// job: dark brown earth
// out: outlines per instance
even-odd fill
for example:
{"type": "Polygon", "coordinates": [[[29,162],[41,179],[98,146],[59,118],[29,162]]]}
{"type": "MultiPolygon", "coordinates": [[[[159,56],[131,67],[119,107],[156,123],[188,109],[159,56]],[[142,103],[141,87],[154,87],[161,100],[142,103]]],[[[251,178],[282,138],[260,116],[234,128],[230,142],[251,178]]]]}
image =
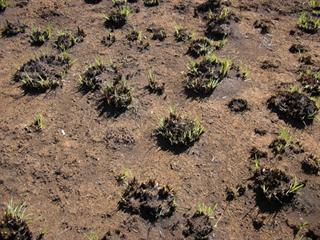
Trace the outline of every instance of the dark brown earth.
{"type": "MultiPolygon", "coordinates": [[[[56,0],[8,0],[9,6],[0,13],[0,26],[2,31],[0,57],[0,212],[4,211],[11,198],[17,203],[26,202],[32,221],[22,226],[34,237],[45,231],[44,239],[87,239],[86,234],[93,233],[100,239],[240,239],[255,240],[320,239],[320,197],[319,160],[320,124],[317,109],[319,83],[314,74],[301,76],[301,68],[319,69],[320,57],[319,33],[306,33],[296,26],[301,11],[311,11],[307,0],[244,0],[224,1],[222,5],[208,4],[203,0],[160,0],[157,6],[145,6],[142,0],[127,2],[132,11],[123,26],[111,27],[104,17],[118,8],[109,0],[56,0]],[[211,49],[219,58],[232,60],[232,68],[207,96],[189,97],[184,88],[190,61],[201,62],[202,56],[187,54],[192,40],[185,36],[180,42],[176,40],[175,28],[178,24],[188,33],[194,33],[196,40],[206,36],[215,39],[216,35],[226,37],[227,41],[220,45],[213,45],[211,49]],[[154,178],[159,187],[168,185],[174,193],[175,210],[165,217],[159,214],[157,220],[150,221],[138,212],[122,211],[119,206],[128,183],[135,177],[140,184],[154,178]],[[72,64],[62,72],[52,65],[41,69],[59,82],[58,87],[30,93],[13,79],[25,63],[43,56],[58,56],[57,42],[60,32],[69,33],[74,37],[67,45],[72,64]],[[154,134],[161,118],[169,116],[170,108],[175,108],[178,113],[201,122],[206,131],[192,145],[180,152],[171,151],[161,147],[154,134]],[[289,177],[282,193],[286,198],[293,179],[305,184],[286,206],[266,211],[257,200],[264,178],[254,181],[254,174],[267,169],[279,170],[289,177]],[[292,111],[285,109],[286,119],[268,107],[268,100],[284,92],[290,94],[304,94],[303,102],[312,107],[312,122],[306,121],[305,114],[298,115],[299,125],[292,124],[292,111]],[[123,77],[132,91],[132,101],[126,101],[127,106],[120,112],[109,106],[104,106],[107,96],[114,104],[118,99],[101,92],[103,88],[119,76],[123,77]],[[52,29],[52,36],[39,47],[29,43],[33,28],[43,31],[50,25],[52,29]],[[294,139],[276,154],[270,144],[277,140],[280,129],[286,129],[294,139]],[[166,85],[163,95],[153,94],[147,89],[149,72],[155,73],[160,82],[166,85]],[[250,110],[237,113],[229,110],[228,105],[233,99],[244,99],[250,110]],[[37,112],[45,119],[45,127],[40,131],[29,131],[37,112]],[[107,70],[100,73],[86,72],[97,60],[103,62],[107,70]],[[87,77],[97,85],[88,91],[82,91],[80,77],[87,77]],[[196,208],[201,204],[218,207],[212,214],[200,214],[196,208]],[[126,38],[134,30],[141,31],[141,40],[130,41],[126,38]],[[224,6],[233,13],[224,18],[219,18],[219,12],[224,6]],[[208,17],[209,8],[213,13],[213,18],[208,17]]],[[[148,207],[159,210],[159,200],[152,191],[140,196],[151,196],[141,202],[148,207]]],[[[41,80],[32,67],[33,78],[41,80]]],[[[309,110],[299,108],[299,114],[309,110]]],[[[133,203],[138,206],[139,197],[133,203]]],[[[0,214],[0,219],[6,220],[4,215],[0,214]]]]}

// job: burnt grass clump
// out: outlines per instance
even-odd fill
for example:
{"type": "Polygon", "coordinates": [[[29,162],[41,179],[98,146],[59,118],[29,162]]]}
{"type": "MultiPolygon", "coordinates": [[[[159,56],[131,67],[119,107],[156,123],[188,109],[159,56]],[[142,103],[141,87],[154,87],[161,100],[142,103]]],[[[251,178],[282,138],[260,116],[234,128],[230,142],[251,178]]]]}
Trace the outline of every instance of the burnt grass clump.
{"type": "Polygon", "coordinates": [[[309,69],[305,70],[300,73],[299,82],[301,82],[302,85],[304,90],[312,96],[319,96],[320,94],[320,70],[314,70],[309,69]]]}
{"type": "Polygon", "coordinates": [[[126,6],[121,6],[123,7],[120,7],[116,10],[112,11],[106,18],[104,24],[106,28],[114,29],[118,29],[121,28],[127,23],[128,17],[131,12],[131,11],[130,7],[126,6]]]}
{"type": "Polygon", "coordinates": [[[233,112],[237,113],[247,111],[249,110],[248,103],[246,100],[242,99],[232,99],[228,104],[228,108],[233,112]]]}
{"type": "Polygon", "coordinates": [[[198,140],[199,140],[200,136],[204,133],[204,128],[198,120],[192,120],[188,118],[184,118],[173,111],[171,111],[169,117],[161,119],[159,127],[156,130],[156,135],[158,139],[159,144],[163,147],[172,149],[176,151],[183,150],[191,145],[198,140]]]}
{"type": "Polygon", "coordinates": [[[6,21],[6,25],[2,32],[2,36],[5,37],[12,37],[17,35],[21,33],[25,33],[27,27],[28,26],[24,24],[19,22],[20,21],[14,22],[9,22],[7,19],[6,21]]]}
{"type": "Polygon", "coordinates": [[[119,75],[114,78],[114,80],[110,83],[103,87],[103,100],[105,104],[111,108],[116,110],[119,111],[125,110],[131,104],[132,100],[132,89],[128,86],[127,81],[128,80],[120,75],[119,75]]]}
{"type": "Polygon", "coordinates": [[[146,182],[140,183],[135,179],[129,182],[127,187],[123,194],[121,199],[118,204],[118,208],[123,211],[132,214],[141,216],[144,219],[149,221],[153,223],[160,219],[167,218],[173,215],[175,211],[176,207],[175,200],[175,194],[172,189],[168,186],[161,186],[154,180],[150,180],[146,182]]]}
{"type": "Polygon", "coordinates": [[[207,56],[203,58],[200,62],[193,62],[190,66],[186,76],[186,84],[185,88],[186,92],[189,96],[206,97],[212,94],[212,93],[218,85],[227,75],[230,69],[232,64],[230,60],[226,60],[220,59],[214,55],[210,55],[212,56],[207,56]]]}
{"type": "Polygon", "coordinates": [[[209,11],[215,12],[221,9],[222,5],[222,0],[208,0],[203,3],[198,5],[195,9],[195,14],[196,16],[200,13],[210,12],[209,11]]]}
{"type": "Polygon", "coordinates": [[[0,223],[0,239],[5,240],[33,240],[33,235],[28,226],[27,222],[23,220],[16,216],[8,215],[10,214],[5,214],[5,215],[1,222],[0,223]]]}
{"type": "Polygon", "coordinates": [[[307,96],[301,93],[297,92],[281,92],[276,95],[270,98],[267,103],[268,104],[268,108],[277,113],[279,117],[294,126],[299,128],[303,128],[304,126],[312,123],[315,116],[318,111],[319,110],[314,101],[307,96]]]}
{"type": "Polygon", "coordinates": [[[185,28],[179,27],[178,26],[175,30],[174,36],[176,41],[179,42],[187,42],[191,40],[192,38],[192,34],[188,32],[189,31],[185,28]]]}
{"type": "Polygon", "coordinates": [[[188,54],[193,57],[196,58],[200,56],[202,56],[208,54],[213,48],[212,44],[210,40],[206,38],[199,38],[201,39],[196,39],[191,42],[188,50],[188,54]]]}
{"type": "Polygon", "coordinates": [[[232,29],[231,30],[231,25],[232,21],[238,21],[239,19],[232,14],[227,8],[222,8],[219,12],[213,15],[209,20],[206,27],[205,35],[209,38],[217,41],[222,40],[228,37],[231,33],[232,29]]]}
{"type": "Polygon", "coordinates": [[[101,2],[103,0],[83,0],[86,2],[84,3],[91,4],[97,4],[101,2]]]}
{"type": "Polygon", "coordinates": [[[320,160],[313,155],[311,154],[307,156],[306,157],[303,161],[302,160],[301,167],[304,172],[305,173],[311,175],[320,175],[320,160]]]}
{"type": "Polygon", "coordinates": [[[246,191],[246,187],[242,185],[238,184],[235,188],[231,188],[227,187],[226,190],[226,200],[229,202],[234,200],[244,195],[246,191]]]}
{"type": "Polygon", "coordinates": [[[104,46],[109,47],[113,45],[116,42],[116,38],[114,34],[110,32],[108,32],[107,35],[102,38],[101,42],[104,46]]]}
{"type": "Polygon", "coordinates": [[[209,216],[203,213],[198,212],[194,213],[191,217],[187,219],[187,222],[183,231],[183,233],[184,237],[193,239],[198,240],[210,239],[209,236],[213,231],[213,227],[209,216]]]}
{"type": "Polygon", "coordinates": [[[44,238],[44,234],[42,233],[35,237],[29,228],[28,223],[28,215],[25,213],[26,209],[25,204],[14,206],[12,200],[8,205],[3,217],[0,221],[0,239],[3,240],[43,240],[44,238]]]}
{"type": "Polygon", "coordinates": [[[44,92],[49,89],[54,89],[62,85],[62,79],[64,75],[71,66],[71,60],[68,55],[62,55],[57,56],[53,55],[43,55],[38,58],[30,60],[26,63],[22,65],[18,71],[14,74],[13,80],[22,84],[22,88],[26,91],[30,93],[39,93],[44,92]]]}
{"type": "Polygon", "coordinates": [[[261,20],[256,20],[254,23],[254,27],[258,29],[260,29],[260,33],[263,34],[267,34],[271,33],[271,29],[273,25],[271,21],[266,19],[259,19],[261,20]]]}
{"type": "Polygon", "coordinates": [[[152,38],[152,40],[155,40],[164,41],[167,36],[167,35],[164,28],[162,27],[154,27],[156,28],[152,28],[147,31],[149,31],[153,33],[152,38]]]}
{"type": "MultiPolygon", "coordinates": [[[[105,65],[101,62],[97,61],[96,64],[89,66],[87,70],[80,76],[80,89],[86,92],[98,90],[102,89],[103,85],[106,80],[104,75],[102,74],[108,70],[107,66],[105,65]]],[[[116,70],[113,71],[116,72],[116,70]]]]}
{"type": "Polygon", "coordinates": [[[37,30],[33,31],[30,37],[30,42],[32,46],[42,46],[45,42],[49,40],[51,34],[49,29],[47,29],[43,31],[39,30],[37,30]]]}
{"type": "Polygon", "coordinates": [[[82,29],[78,28],[76,34],[65,32],[60,33],[56,41],[55,42],[55,46],[59,51],[63,52],[71,48],[77,44],[83,42],[84,39],[86,35],[84,31],[82,29]]]}
{"type": "Polygon", "coordinates": [[[252,178],[253,182],[253,189],[256,195],[256,203],[262,212],[276,212],[283,208],[283,207],[292,205],[294,202],[296,194],[305,186],[305,183],[299,182],[295,179],[293,180],[291,176],[286,175],[286,173],[277,169],[273,169],[264,168],[257,170],[252,178]]]}
{"type": "Polygon", "coordinates": [[[147,7],[151,7],[158,6],[160,2],[160,0],[143,0],[144,5],[147,7]]]}
{"type": "Polygon", "coordinates": [[[127,239],[126,235],[121,232],[120,230],[116,229],[113,231],[109,231],[100,239],[103,240],[115,240],[113,239],[123,240],[127,239]]]}

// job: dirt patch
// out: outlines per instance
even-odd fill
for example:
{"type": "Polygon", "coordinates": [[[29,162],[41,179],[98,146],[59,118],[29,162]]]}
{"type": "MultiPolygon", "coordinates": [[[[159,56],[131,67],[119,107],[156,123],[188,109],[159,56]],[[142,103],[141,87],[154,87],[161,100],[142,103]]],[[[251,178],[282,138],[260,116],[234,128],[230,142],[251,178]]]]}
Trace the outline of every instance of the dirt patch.
{"type": "Polygon", "coordinates": [[[147,220],[151,222],[155,222],[159,219],[170,217],[175,211],[176,207],[175,198],[175,194],[169,186],[161,186],[154,180],[150,180],[144,183],[140,183],[134,178],[128,185],[122,196],[122,199],[118,202],[119,209],[128,213],[132,214],[136,214],[147,220]]]}

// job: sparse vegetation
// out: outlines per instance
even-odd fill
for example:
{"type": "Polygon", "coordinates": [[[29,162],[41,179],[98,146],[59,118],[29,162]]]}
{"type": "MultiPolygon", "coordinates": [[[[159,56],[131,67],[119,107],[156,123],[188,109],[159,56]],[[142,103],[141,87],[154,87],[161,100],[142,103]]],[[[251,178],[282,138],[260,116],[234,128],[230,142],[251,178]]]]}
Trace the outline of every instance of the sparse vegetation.
{"type": "Polygon", "coordinates": [[[6,25],[2,32],[2,36],[7,37],[12,37],[22,33],[26,33],[25,32],[27,28],[27,25],[24,24],[19,22],[20,21],[14,22],[9,22],[7,19],[6,21],[6,25]]]}
{"type": "Polygon", "coordinates": [[[102,73],[106,71],[107,70],[107,66],[101,61],[97,59],[95,64],[94,65],[90,65],[85,72],[81,75],[80,76],[80,88],[87,91],[93,91],[101,89],[105,80],[101,77],[102,73]]]}
{"type": "Polygon", "coordinates": [[[86,35],[84,31],[82,29],[78,28],[77,31],[78,32],[74,35],[68,32],[60,32],[56,41],[55,42],[55,47],[61,52],[63,52],[71,48],[77,44],[83,41],[86,35]]]}
{"type": "Polygon", "coordinates": [[[192,62],[189,67],[187,74],[186,83],[186,90],[190,92],[199,96],[206,96],[211,94],[218,85],[227,75],[231,67],[232,63],[229,59],[220,59],[215,55],[211,54],[211,55],[206,56],[199,62],[192,62]]]}
{"type": "Polygon", "coordinates": [[[318,18],[314,17],[309,14],[305,12],[301,14],[298,20],[298,27],[303,31],[307,33],[314,34],[318,32],[320,28],[320,18],[318,18]]]}
{"type": "Polygon", "coordinates": [[[187,42],[193,39],[194,35],[194,34],[188,32],[187,29],[180,26],[176,26],[175,29],[175,31],[174,35],[177,42],[187,42]]]}
{"type": "Polygon", "coordinates": [[[161,219],[167,218],[173,215],[176,209],[175,193],[170,186],[162,186],[158,184],[155,180],[148,180],[150,181],[139,183],[135,178],[129,182],[123,194],[121,199],[118,204],[118,208],[123,211],[129,213],[141,216],[143,218],[151,222],[155,222],[161,219]]]}
{"type": "Polygon", "coordinates": [[[33,124],[32,125],[37,131],[41,131],[45,129],[46,125],[46,123],[45,119],[42,114],[38,113],[37,113],[34,118],[33,124]]]}
{"type": "Polygon", "coordinates": [[[117,29],[123,27],[127,22],[129,16],[131,12],[131,8],[128,6],[126,5],[119,8],[115,11],[112,11],[109,15],[105,17],[105,27],[113,29],[117,29]]]}
{"type": "Polygon", "coordinates": [[[21,66],[14,76],[14,81],[21,83],[23,89],[27,91],[36,92],[43,92],[49,89],[53,89],[59,87],[57,86],[62,86],[62,79],[67,70],[69,69],[72,63],[71,58],[65,53],[58,56],[52,55],[43,55],[35,59],[29,60],[28,62],[21,66]]]}
{"type": "MultiPolygon", "coordinates": [[[[13,201],[14,200],[10,200],[5,211],[3,219],[0,222],[0,239],[5,240],[33,240],[33,235],[29,228],[28,224],[30,220],[30,216],[26,211],[27,209],[25,204],[15,205],[13,201]]],[[[38,239],[43,239],[40,235],[38,239]]]]}
{"type": "Polygon", "coordinates": [[[7,0],[0,0],[0,12],[6,11],[5,10],[8,6],[7,0]]]}
{"type": "Polygon", "coordinates": [[[204,132],[204,128],[198,120],[192,120],[188,118],[183,117],[179,115],[173,110],[171,110],[169,117],[164,118],[160,120],[160,124],[156,131],[157,136],[172,146],[181,146],[186,147],[198,140],[204,132]]]}
{"type": "Polygon", "coordinates": [[[47,27],[43,32],[41,29],[33,29],[32,33],[30,37],[30,39],[31,45],[36,46],[40,46],[44,44],[44,43],[50,39],[52,33],[51,27],[47,27]]]}
{"type": "Polygon", "coordinates": [[[110,84],[108,84],[104,87],[103,92],[103,97],[105,101],[105,103],[111,107],[118,109],[124,109],[128,107],[128,106],[132,101],[132,89],[128,86],[127,81],[124,77],[118,76],[120,77],[115,78],[113,82],[110,84]]]}
{"type": "Polygon", "coordinates": [[[160,1],[159,3],[159,0],[143,0],[145,6],[149,7],[153,7],[159,5],[160,1]]]}
{"type": "Polygon", "coordinates": [[[156,78],[156,75],[151,71],[149,71],[148,78],[148,80],[149,82],[147,87],[148,89],[151,93],[155,93],[159,95],[162,95],[164,93],[165,87],[165,83],[159,83],[156,78]]]}
{"type": "Polygon", "coordinates": [[[130,41],[141,41],[142,37],[142,32],[138,30],[135,29],[133,30],[127,35],[127,39],[130,41]]]}
{"type": "Polygon", "coordinates": [[[116,39],[115,35],[111,32],[109,32],[105,35],[107,36],[104,36],[101,42],[104,46],[109,47],[113,45],[115,43],[116,39]]]}

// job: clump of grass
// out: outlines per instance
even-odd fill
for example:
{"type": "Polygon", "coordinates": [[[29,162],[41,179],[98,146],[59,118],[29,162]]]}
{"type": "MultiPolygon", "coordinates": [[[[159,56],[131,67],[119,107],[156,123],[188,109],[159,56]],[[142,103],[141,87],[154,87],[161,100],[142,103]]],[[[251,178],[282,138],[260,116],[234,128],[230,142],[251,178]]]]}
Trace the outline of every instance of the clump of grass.
{"type": "Polygon", "coordinates": [[[173,110],[171,110],[169,117],[163,118],[160,121],[159,127],[156,129],[156,133],[159,139],[164,141],[171,146],[177,146],[186,147],[197,141],[204,132],[204,128],[199,120],[192,120],[188,118],[183,117],[179,115],[173,110]]]}
{"type": "Polygon", "coordinates": [[[34,116],[33,124],[32,122],[32,127],[36,128],[35,129],[35,130],[40,131],[44,130],[46,126],[46,122],[45,119],[42,114],[38,113],[34,116]]]}
{"type": "Polygon", "coordinates": [[[7,0],[0,0],[0,12],[6,11],[5,10],[8,6],[7,0]]]}
{"type": "Polygon", "coordinates": [[[186,28],[180,27],[182,26],[177,25],[176,27],[175,25],[175,31],[174,35],[177,42],[187,42],[193,39],[193,34],[189,33],[186,28]]]}
{"type": "Polygon", "coordinates": [[[62,85],[62,79],[65,74],[72,64],[72,62],[68,54],[64,53],[57,56],[53,55],[43,55],[35,59],[30,60],[22,66],[19,69],[14,76],[14,80],[21,83],[23,89],[34,92],[43,92],[49,89],[54,89],[62,85]]]}
{"type": "Polygon", "coordinates": [[[89,240],[98,240],[99,239],[97,234],[95,232],[92,232],[85,234],[86,239],[89,240]]]}
{"type": "Polygon", "coordinates": [[[33,29],[32,33],[30,37],[30,39],[31,45],[36,46],[40,46],[44,44],[44,43],[50,39],[52,32],[51,27],[47,27],[43,32],[41,29],[33,29]]]}
{"type": "Polygon", "coordinates": [[[125,182],[127,180],[133,177],[132,173],[130,169],[124,169],[119,175],[115,176],[116,181],[121,184],[125,182]]]}
{"type": "Polygon", "coordinates": [[[86,35],[84,31],[78,27],[76,35],[65,31],[58,33],[58,37],[56,41],[55,42],[55,46],[60,52],[64,52],[79,43],[83,41],[86,35]]]}
{"type": "Polygon", "coordinates": [[[127,0],[112,0],[112,2],[115,6],[119,6],[124,5],[127,3],[127,0]]]}
{"type": "Polygon", "coordinates": [[[312,16],[306,12],[301,14],[298,20],[298,27],[303,31],[312,34],[314,34],[318,32],[320,28],[320,19],[312,16]]]}
{"type": "Polygon", "coordinates": [[[114,43],[115,43],[116,39],[115,35],[111,32],[109,32],[105,35],[107,36],[104,36],[101,42],[104,46],[109,47],[114,43]]]}
{"type": "Polygon", "coordinates": [[[288,147],[292,144],[294,138],[293,137],[287,129],[283,128],[279,131],[278,135],[277,139],[276,139],[271,143],[269,147],[272,149],[273,153],[277,154],[281,154],[285,152],[288,147]]]}
{"type": "Polygon", "coordinates": [[[317,0],[310,0],[309,3],[309,4],[312,9],[312,13],[317,16],[320,16],[320,2],[317,0]]]}
{"type": "Polygon", "coordinates": [[[213,50],[212,41],[207,38],[198,38],[200,39],[195,39],[191,42],[187,53],[196,58],[200,56],[205,55],[212,51],[213,50]]]}
{"type": "Polygon", "coordinates": [[[218,85],[227,75],[232,65],[231,61],[227,59],[221,59],[212,54],[205,57],[199,62],[191,62],[189,69],[187,73],[186,84],[186,90],[198,95],[202,95],[206,96],[211,94],[218,85]]]}
{"type": "Polygon", "coordinates": [[[251,71],[249,67],[245,65],[243,65],[239,67],[239,70],[240,76],[242,79],[246,79],[250,78],[251,74],[251,71]]]}
{"type": "Polygon", "coordinates": [[[109,15],[105,17],[105,27],[113,29],[117,29],[123,27],[126,23],[131,12],[131,8],[128,6],[126,5],[119,8],[115,11],[112,11],[109,15]]]}
{"type": "Polygon", "coordinates": [[[116,109],[125,109],[129,106],[132,101],[132,88],[129,87],[127,83],[127,79],[120,76],[119,75],[111,84],[107,84],[103,90],[103,97],[107,105],[116,109]]]}
{"type": "Polygon", "coordinates": [[[27,25],[19,22],[21,21],[15,22],[9,22],[7,19],[6,21],[6,25],[2,32],[2,36],[7,37],[12,37],[17,35],[21,33],[25,33],[27,26],[27,25]]]}
{"type": "Polygon", "coordinates": [[[195,211],[199,214],[203,214],[208,216],[209,217],[213,216],[217,207],[217,204],[212,205],[214,206],[209,206],[203,203],[201,203],[197,205],[197,211],[195,211]]]}
{"type": "Polygon", "coordinates": [[[158,0],[143,0],[145,6],[150,7],[156,6],[159,5],[160,1],[158,0]]]}
{"type": "Polygon", "coordinates": [[[82,74],[80,76],[80,88],[84,90],[91,91],[101,89],[103,83],[103,79],[100,77],[103,72],[107,70],[107,69],[106,65],[101,61],[102,60],[96,59],[95,64],[89,66],[86,71],[82,74]]]}
{"type": "Polygon", "coordinates": [[[149,71],[148,78],[148,80],[149,82],[147,87],[148,89],[151,93],[155,93],[159,95],[162,95],[164,93],[165,87],[165,83],[159,83],[156,78],[156,75],[151,71],[149,71]]]}
{"type": "Polygon", "coordinates": [[[312,96],[320,96],[320,70],[318,69],[316,70],[308,69],[306,70],[301,72],[299,77],[299,81],[300,81],[303,87],[303,90],[310,94],[312,96]]]}
{"type": "Polygon", "coordinates": [[[33,235],[28,226],[28,222],[30,221],[30,216],[26,211],[27,209],[25,204],[20,204],[18,205],[14,204],[13,200],[10,200],[5,211],[3,219],[0,222],[0,239],[8,240],[13,239],[33,240],[33,235]]]}
{"type": "Polygon", "coordinates": [[[141,31],[134,29],[127,35],[127,39],[130,41],[141,41],[142,37],[142,31],[141,31]]]}

